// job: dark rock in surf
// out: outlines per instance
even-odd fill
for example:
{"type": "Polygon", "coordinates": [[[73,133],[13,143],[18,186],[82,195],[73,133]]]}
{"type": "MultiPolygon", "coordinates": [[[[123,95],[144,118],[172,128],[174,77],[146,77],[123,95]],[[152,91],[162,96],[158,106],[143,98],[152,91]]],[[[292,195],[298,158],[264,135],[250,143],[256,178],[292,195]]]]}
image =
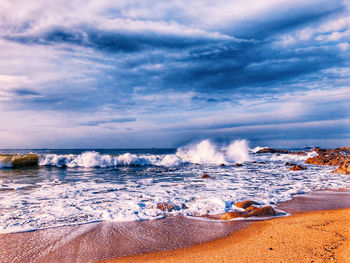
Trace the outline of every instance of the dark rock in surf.
{"type": "Polygon", "coordinates": [[[201,177],[201,179],[208,179],[212,177],[207,174],[205,172],[201,177]]]}
{"type": "Polygon", "coordinates": [[[293,165],[290,169],[291,171],[306,170],[307,168],[303,166],[299,165],[293,165]]]}
{"type": "Polygon", "coordinates": [[[157,203],[157,208],[165,212],[170,212],[176,208],[171,204],[164,202],[162,203],[157,203]]]}

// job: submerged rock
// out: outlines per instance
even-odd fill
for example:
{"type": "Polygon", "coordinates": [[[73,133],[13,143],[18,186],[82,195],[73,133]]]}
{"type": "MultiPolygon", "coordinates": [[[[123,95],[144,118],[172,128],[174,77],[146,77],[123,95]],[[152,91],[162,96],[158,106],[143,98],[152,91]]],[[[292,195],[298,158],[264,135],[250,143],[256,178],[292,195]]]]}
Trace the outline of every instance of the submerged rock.
{"type": "Polygon", "coordinates": [[[240,202],[236,202],[235,205],[236,207],[245,209],[246,208],[254,205],[258,205],[260,204],[256,202],[251,200],[247,200],[240,202]]]}
{"type": "Polygon", "coordinates": [[[289,169],[293,171],[302,170],[306,170],[307,168],[303,166],[299,165],[294,165],[289,169]]]}
{"type": "Polygon", "coordinates": [[[165,212],[170,212],[176,208],[171,204],[164,202],[162,203],[157,203],[157,208],[165,212]]]}
{"type": "Polygon", "coordinates": [[[295,166],[296,164],[295,163],[287,162],[286,161],[285,166],[295,166]]]}

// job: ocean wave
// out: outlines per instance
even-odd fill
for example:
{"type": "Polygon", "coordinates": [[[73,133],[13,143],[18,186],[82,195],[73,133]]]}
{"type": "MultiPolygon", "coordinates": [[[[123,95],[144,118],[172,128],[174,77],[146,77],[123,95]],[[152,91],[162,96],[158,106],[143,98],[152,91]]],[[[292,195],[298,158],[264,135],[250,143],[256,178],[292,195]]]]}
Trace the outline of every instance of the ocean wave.
{"type": "Polygon", "coordinates": [[[18,168],[23,167],[34,166],[38,165],[39,159],[38,155],[34,154],[16,154],[12,155],[0,155],[0,168],[18,168]]]}
{"type": "Polygon", "coordinates": [[[257,156],[255,153],[264,147],[257,147],[250,149],[247,140],[236,140],[227,145],[219,145],[214,143],[209,140],[203,140],[197,143],[191,144],[178,148],[175,154],[138,154],[126,153],[118,155],[104,154],[94,151],[89,151],[78,154],[29,154],[7,155],[0,155],[0,168],[7,168],[12,167],[14,168],[37,165],[44,166],[69,167],[99,167],[101,168],[123,166],[164,166],[169,167],[178,166],[184,164],[198,164],[219,165],[223,164],[228,165],[236,163],[242,163],[259,160],[264,161],[301,161],[315,154],[310,152],[307,156],[299,156],[288,154],[268,154],[257,156]]]}
{"type": "Polygon", "coordinates": [[[252,160],[250,158],[248,144],[246,140],[240,140],[234,141],[227,146],[219,147],[208,140],[204,140],[198,143],[179,148],[175,154],[165,154],[161,155],[145,154],[144,155],[127,153],[120,155],[101,154],[94,151],[85,152],[77,155],[71,154],[66,155],[48,154],[40,155],[39,161],[39,165],[46,166],[87,167],[104,167],[127,166],[146,166],[150,165],[159,166],[175,166],[183,164],[228,164],[238,162],[244,162],[252,160]]]}

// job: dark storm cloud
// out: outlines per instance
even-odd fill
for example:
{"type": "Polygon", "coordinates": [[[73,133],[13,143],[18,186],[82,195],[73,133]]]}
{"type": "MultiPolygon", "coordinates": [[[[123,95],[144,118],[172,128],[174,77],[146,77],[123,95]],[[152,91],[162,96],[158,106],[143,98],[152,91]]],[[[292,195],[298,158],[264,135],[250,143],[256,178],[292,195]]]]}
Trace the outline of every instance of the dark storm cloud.
{"type": "Polygon", "coordinates": [[[29,34],[9,35],[3,37],[8,40],[31,45],[44,45],[65,44],[82,46],[108,52],[133,52],[148,49],[166,48],[169,49],[183,49],[195,46],[203,45],[214,42],[221,41],[214,38],[206,37],[208,36],[198,37],[184,36],[171,34],[152,32],[139,33],[135,32],[128,32],[108,31],[86,26],[79,26],[74,28],[58,27],[53,27],[41,32],[29,34]]]}

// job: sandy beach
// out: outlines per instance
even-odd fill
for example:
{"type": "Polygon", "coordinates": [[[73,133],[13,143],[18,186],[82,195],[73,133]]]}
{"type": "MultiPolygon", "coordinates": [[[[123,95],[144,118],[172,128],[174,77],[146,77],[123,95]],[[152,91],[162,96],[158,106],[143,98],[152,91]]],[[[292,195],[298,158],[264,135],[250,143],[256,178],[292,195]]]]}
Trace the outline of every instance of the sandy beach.
{"type": "Polygon", "coordinates": [[[166,252],[160,252],[143,255],[133,256],[126,257],[114,260],[100,261],[101,262],[169,262],[280,262],[350,262],[350,209],[340,209],[338,210],[330,210],[315,212],[310,212],[302,213],[288,217],[278,219],[259,222],[252,224],[245,229],[236,232],[228,237],[211,242],[197,245],[189,248],[166,252]]]}

